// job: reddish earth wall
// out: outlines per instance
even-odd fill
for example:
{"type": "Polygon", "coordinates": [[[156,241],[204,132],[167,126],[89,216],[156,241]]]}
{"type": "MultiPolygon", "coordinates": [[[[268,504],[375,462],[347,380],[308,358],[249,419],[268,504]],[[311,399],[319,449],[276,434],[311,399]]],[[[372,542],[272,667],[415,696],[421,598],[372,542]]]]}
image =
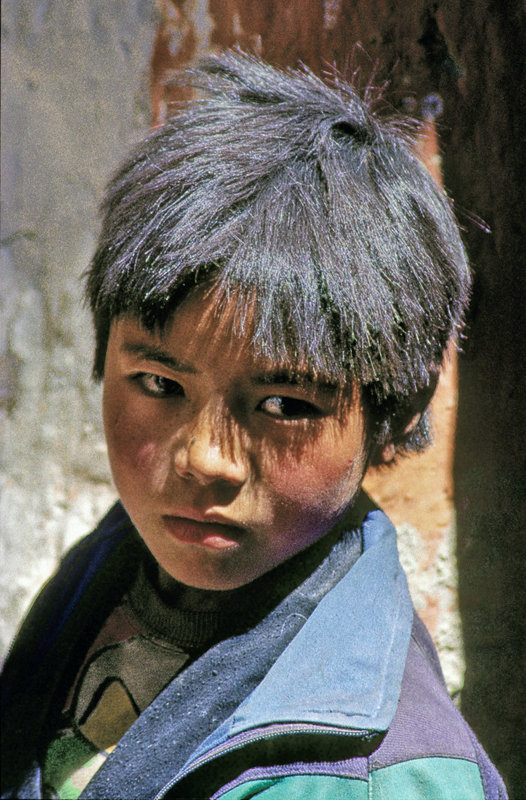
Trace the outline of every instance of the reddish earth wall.
{"type": "MultiPolygon", "coordinates": [[[[524,69],[525,13],[519,0],[499,4],[485,0],[415,1],[403,4],[383,0],[209,0],[201,3],[178,0],[158,2],[161,18],[152,60],[151,93],[154,125],[163,121],[169,101],[180,97],[163,89],[162,79],[168,69],[183,66],[204,52],[239,44],[278,65],[294,65],[299,59],[320,73],[331,63],[350,74],[359,69],[359,79],[381,84],[388,77],[387,97],[397,107],[419,116],[424,98],[439,93],[444,111],[438,122],[444,181],[455,199],[476,276],[468,342],[457,369],[455,358],[443,378],[434,402],[436,445],[428,453],[405,461],[388,473],[368,476],[367,486],[401,527],[417,533],[418,572],[431,568],[451,531],[456,532],[459,570],[458,587],[466,661],[462,707],[508,780],[512,794],[518,797],[526,781],[524,770],[524,723],[526,707],[523,676],[525,599],[524,497],[526,482],[524,450],[524,314],[525,302],[523,177],[524,150],[520,148],[525,115],[520,100],[524,69]],[[492,233],[470,220],[478,215],[484,218],[492,233]]],[[[422,593],[421,612],[437,636],[441,614],[450,612],[431,587],[422,593]]],[[[435,127],[430,123],[425,148],[431,166],[437,173],[440,157],[435,127]]],[[[454,612],[455,592],[449,596],[454,612]]]]}

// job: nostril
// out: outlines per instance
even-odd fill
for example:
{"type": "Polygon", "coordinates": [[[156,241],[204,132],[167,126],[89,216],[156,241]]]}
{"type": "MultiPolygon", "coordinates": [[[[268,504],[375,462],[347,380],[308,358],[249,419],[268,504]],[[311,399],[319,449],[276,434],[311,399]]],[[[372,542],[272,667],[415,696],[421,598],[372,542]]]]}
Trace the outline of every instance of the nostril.
{"type": "Polygon", "coordinates": [[[182,444],[175,453],[174,462],[175,469],[179,476],[185,479],[192,479],[203,485],[215,482],[233,486],[240,486],[247,480],[247,474],[244,459],[234,451],[233,443],[219,442],[213,437],[202,432],[189,438],[186,444],[182,444]]]}

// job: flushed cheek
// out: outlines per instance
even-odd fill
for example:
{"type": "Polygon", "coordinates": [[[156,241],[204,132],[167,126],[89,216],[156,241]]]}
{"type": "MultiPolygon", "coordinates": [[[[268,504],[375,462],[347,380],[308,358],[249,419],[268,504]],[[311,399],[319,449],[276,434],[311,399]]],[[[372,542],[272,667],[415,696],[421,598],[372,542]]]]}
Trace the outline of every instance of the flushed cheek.
{"type": "Polygon", "coordinates": [[[299,528],[311,527],[313,531],[319,531],[338,518],[355,495],[360,485],[364,467],[364,461],[360,451],[354,459],[342,454],[341,458],[323,459],[320,453],[318,458],[293,464],[281,463],[281,468],[268,476],[275,502],[275,512],[276,522],[281,522],[280,526],[296,528],[299,522],[299,528]]]}
{"type": "Polygon", "coordinates": [[[354,458],[343,455],[339,458],[324,459],[322,452],[312,457],[304,457],[298,461],[294,459],[282,459],[280,463],[272,465],[267,472],[267,481],[286,496],[304,498],[332,492],[338,487],[350,486],[361,471],[361,462],[360,455],[354,458]]]}
{"type": "Polygon", "coordinates": [[[269,481],[268,485],[270,490],[269,494],[274,511],[273,516],[278,531],[283,528],[296,527],[304,528],[305,519],[316,528],[320,520],[325,519],[328,511],[326,500],[326,487],[319,481],[317,476],[304,471],[298,474],[298,472],[283,470],[280,474],[269,481]]]}
{"type": "Polygon", "coordinates": [[[110,461],[117,488],[121,488],[119,484],[124,484],[123,489],[127,482],[138,478],[145,482],[134,486],[135,491],[145,485],[159,488],[166,481],[168,456],[163,454],[163,447],[151,436],[151,426],[148,431],[143,431],[141,426],[136,423],[128,424],[125,416],[121,415],[115,421],[106,426],[110,461]]]}

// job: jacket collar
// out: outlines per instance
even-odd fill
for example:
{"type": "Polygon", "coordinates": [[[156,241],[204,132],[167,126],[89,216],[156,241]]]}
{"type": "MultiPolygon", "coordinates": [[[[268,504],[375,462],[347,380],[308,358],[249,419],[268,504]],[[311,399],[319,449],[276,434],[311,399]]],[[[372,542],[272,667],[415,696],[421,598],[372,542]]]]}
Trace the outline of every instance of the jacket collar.
{"type": "Polygon", "coordinates": [[[189,760],[186,769],[197,759],[241,734],[281,723],[335,727],[344,732],[360,731],[383,732],[388,729],[397,707],[413,621],[413,609],[405,576],[398,559],[395,529],[384,513],[377,509],[367,515],[362,528],[364,552],[349,572],[323,599],[297,635],[277,660],[262,682],[228,719],[206,739],[189,760]]]}

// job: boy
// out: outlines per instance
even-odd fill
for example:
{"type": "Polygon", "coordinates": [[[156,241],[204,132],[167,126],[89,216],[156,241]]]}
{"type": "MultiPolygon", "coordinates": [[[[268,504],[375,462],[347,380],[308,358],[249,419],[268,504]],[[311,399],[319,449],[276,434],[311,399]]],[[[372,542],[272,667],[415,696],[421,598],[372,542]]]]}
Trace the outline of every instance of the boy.
{"type": "Polygon", "coordinates": [[[389,520],[359,491],[365,469],[427,443],[426,409],[434,389],[445,346],[459,328],[469,292],[469,270],[449,202],[411,152],[403,125],[382,121],[345,84],[330,88],[306,71],[277,71],[241,53],[209,60],[191,79],[205,94],[142,143],[109,184],[99,245],[86,280],[96,331],[95,378],[104,379],[103,414],[112,472],[121,499],[91,535],[73,549],[34,605],[14,645],[5,669],[4,797],[161,798],[349,798],[505,798],[502,781],[447,694],[432,643],[412,608],[389,520]]]}

